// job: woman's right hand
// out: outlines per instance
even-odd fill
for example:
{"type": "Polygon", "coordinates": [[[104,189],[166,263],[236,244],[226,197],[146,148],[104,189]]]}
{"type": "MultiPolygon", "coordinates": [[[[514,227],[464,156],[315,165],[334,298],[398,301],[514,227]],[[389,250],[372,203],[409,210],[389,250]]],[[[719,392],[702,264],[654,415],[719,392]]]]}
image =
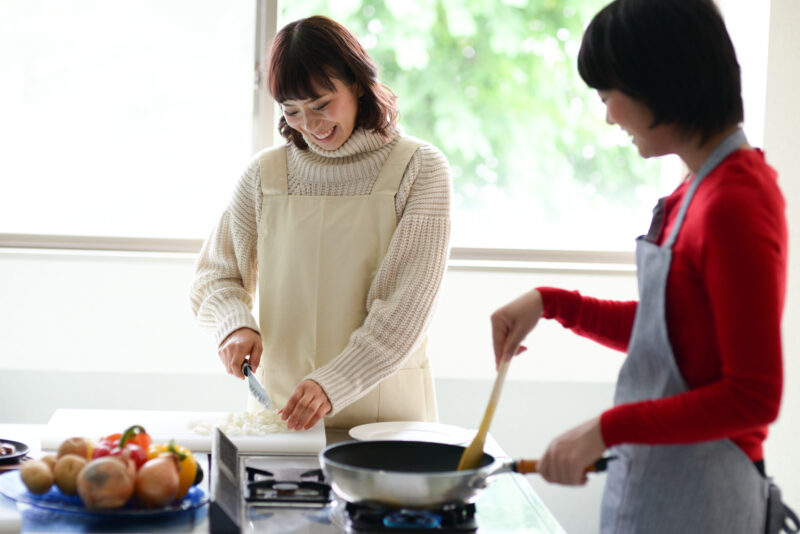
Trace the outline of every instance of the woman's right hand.
{"type": "Polygon", "coordinates": [[[537,324],[543,313],[543,305],[541,295],[538,290],[534,289],[495,311],[491,316],[493,344],[496,362],[499,366],[500,359],[509,358],[522,352],[527,349],[521,343],[537,324]]]}
{"type": "Polygon", "coordinates": [[[255,372],[259,365],[262,352],[262,346],[261,335],[257,332],[249,328],[243,327],[232,332],[221,344],[218,350],[218,354],[222,362],[228,373],[239,378],[244,378],[241,368],[248,354],[251,369],[255,372]]]}

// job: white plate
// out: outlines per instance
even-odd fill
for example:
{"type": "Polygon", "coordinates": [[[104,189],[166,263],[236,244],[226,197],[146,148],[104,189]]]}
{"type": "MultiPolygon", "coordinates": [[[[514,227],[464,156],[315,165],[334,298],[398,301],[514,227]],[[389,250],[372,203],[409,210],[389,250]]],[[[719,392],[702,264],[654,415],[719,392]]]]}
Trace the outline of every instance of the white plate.
{"type": "Polygon", "coordinates": [[[477,431],[456,426],[438,423],[422,422],[381,422],[357,426],[348,431],[352,438],[363,441],[384,440],[420,441],[459,445],[469,444],[477,431]]]}

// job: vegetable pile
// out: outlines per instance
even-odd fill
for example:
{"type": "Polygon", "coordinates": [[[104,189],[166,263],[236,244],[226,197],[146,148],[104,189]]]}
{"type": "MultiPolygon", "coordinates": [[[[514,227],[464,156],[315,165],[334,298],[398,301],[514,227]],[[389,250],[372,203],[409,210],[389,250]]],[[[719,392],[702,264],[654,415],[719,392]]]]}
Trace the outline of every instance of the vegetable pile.
{"type": "Polygon", "coordinates": [[[38,460],[26,461],[20,469],[21,479],[30,492],[43,495],[55,484],[61,492],[67,495],[78,495],[87,508],[101,510],[120,508],[130,502],[137,506],[151,508],[162,507],[184,498],[191,487],[202,481],[203,472],[190,450],[171,442],[167,444],[155,444],[142,426],[134,424],[122,433],[105,436],[96,441],[81,437],[69,438],[61,444],[56,455],[47,455],[38,460]]]}

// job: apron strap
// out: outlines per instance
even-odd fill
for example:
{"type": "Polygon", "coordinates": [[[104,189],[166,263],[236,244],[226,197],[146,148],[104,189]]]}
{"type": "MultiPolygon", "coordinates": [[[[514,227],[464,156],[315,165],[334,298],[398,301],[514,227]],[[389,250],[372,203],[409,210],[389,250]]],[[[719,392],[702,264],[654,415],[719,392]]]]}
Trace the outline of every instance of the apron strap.
{"type": "Polygon", "coordinates": [[[383,165],[373,188],[372,194],[388,194],[394,196],[398,190],[406,169],[412,156],[422,144],[422,142],[412,137],[404,137],[400,137],[383,165]]]}
{"type": "Polygon", "coordinates": [[[267,149],[261,152],[259,159],[259,167],[260,173],[262,194],[268,196],[288,196],[287,166],[286,149],[288,147],[284,144],[267,149]]]}
{"type": "Polygon", "coordinates": [[[677,237],[690,203],[701,181],[725,159],[747,141],[743,130],[739,128],[723,140],[714,150],[701,167],[692,182],[684,197],[670,234],[664,243],[663,247],[668,249],[672,247],[677,237]]]}
{"type": "Polygon", "coordinates": [[[788,505],[784,505],[784,515],[785,513],[784,521],[782,527],[784,531],[791,534],[795,534],[800,532],[800,520],[797,515],[788,505]]]}

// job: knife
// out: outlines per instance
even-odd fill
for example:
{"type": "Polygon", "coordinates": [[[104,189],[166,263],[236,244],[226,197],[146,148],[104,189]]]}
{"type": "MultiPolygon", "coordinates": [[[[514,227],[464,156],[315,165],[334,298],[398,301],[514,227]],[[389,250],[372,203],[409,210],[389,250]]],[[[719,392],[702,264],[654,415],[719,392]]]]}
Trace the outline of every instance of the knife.
{"type": "Polygon", "coordinates": [[[248,360],[245,360],[242,365],[242,372],[247,380],[250,393],[267,409],[271,409],[271,403],[268,395],[264,387],[258,382],[253,373],[248,360]]]}

